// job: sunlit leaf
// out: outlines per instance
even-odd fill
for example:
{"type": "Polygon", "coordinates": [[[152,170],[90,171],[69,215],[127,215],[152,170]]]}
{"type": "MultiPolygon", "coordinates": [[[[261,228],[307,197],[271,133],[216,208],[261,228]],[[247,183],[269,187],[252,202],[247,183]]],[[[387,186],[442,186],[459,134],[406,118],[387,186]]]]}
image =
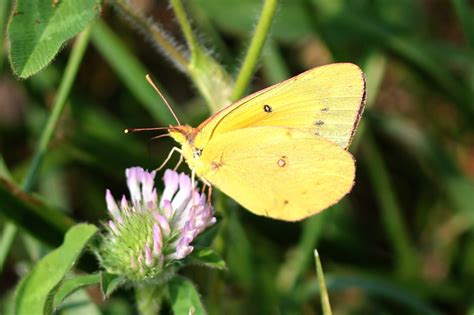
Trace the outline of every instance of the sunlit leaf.
{"type": "Polygon", "coordinates": [[[65,42],[86,28],[98,13],[100,9],[100,0],[84,0],[80,1],[68,0],[55,1],[33,0],[18,0],[10,21],[8,32],[10,43],[10,60],[13,71],[21,78],[26,78],[36,73],[50,63],[65,42]]]}
{"type": "Polygon", "coordinates": [[[102,272],[100,277],[100,281],[102,294],[106,297],[108,297],[125,282],[125,278],[124,278],[120,276],[111,274],[104,272],[102,272]]]}
{"type": "Polygon", "coordinates": [[[57,309],[60,304],[68,297],[80,289],[92,285],[99,284],[100,280],[100,274],[88,274],[84,275],[80,275],[63,281],[54,296],[53,303],[53,309],[57,309]]]}
{"type": "Polygon", "coordinates": [[[173,311],[175,315],[182,314],[187,314],[200,315],[207,314],[203,306],[198,293],[195,287],[190,280],[179,276],[174,278],[169,282],[168,286],[171,305],[173,311]]]}
{"type": "Polygon", "coordinates": [[[18,286],[16,292],[16,314],[22,315],[49,314],[52,312],[52,301],[51,297],[57,289],[60,283],[76,262],[84,248],[97,230],[97,226],[86,224],[78,224],[70,229],[66,234],[64,242],[62,245],[47,255],[39,262],[32,269],[22,280],[18,286]]]}

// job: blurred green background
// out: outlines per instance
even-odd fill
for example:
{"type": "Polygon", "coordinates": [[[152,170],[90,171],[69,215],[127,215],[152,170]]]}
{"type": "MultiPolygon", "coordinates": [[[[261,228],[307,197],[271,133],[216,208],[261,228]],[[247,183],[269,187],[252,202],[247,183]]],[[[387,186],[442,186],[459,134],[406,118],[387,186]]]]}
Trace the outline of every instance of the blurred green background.
{"type": "MultiPolygon", "coordinates": [[[[249,92],[258,90],[313,67],[333,62],[353,62],[365,69],[369,101],[351,151],[357,159],[357,175],[355,188],[342,202],[321,214],[298,223],[285,223],[254,216],[220,194],[214,196],[220,219],[218,236],[213,244],[229,264],[226,272],[196,267],[183,270],[196,284],[210,314],[320,314],[319,294],[313,259],[313,249],[318,248],[324,268],[334,314],[474,314],[474,42],[474,3],[466,0],[353,0],[282,0],[249,92]]],[[[107,187],[118,194],[125,193],[124,168],[137,165],[152,169],[160,165],[173,145],[170,139],[149,140],[158,133],[123,134],[124,128],[166,126],[171,122],[169,113],[142,76],[143,71],[152,74],[168,96],[181,121],[196,126],[211,113],[190,79],[156,49],[152,38],[139,32],[106,2],[92,31],[92,36],[64,112],[50,145],[33,191],[52,208],[60,209],[76,220],[98,223],[106,218],[104,192],[107,187]]],[[[72,47],[65,46],[50,66],[25,81],[13,76],[8,61],[8,43],[4,39],[0,58],[0,152],[2,160],[1,174],[19,183],[24,178],[62,77],[72,47]]],[[[262,6],[258,0],[195,0],[184,1],[198,37],[211,54],[233,75],[238,71],[262,6]]],[[[3,311],[20,276],[51,248],[51,243],[39,243],[21,227],[0,276],[0,296],[3,311]]],[[[152,17],[184,46],[185,42],[167,1],[133,0],[138,12],[152,17]]],[[[94,289],[87,292],[100,311],[109,314],[134,314],[134,308],[126,289],[104,302],[94,289]]],[[[1,28],[5,32],[10,0],[2,3],[1,28]]],[[[23,217],[27,226],[42,224],[23,217]]],[[[4,230],[7,219],[0,215],[0,228],[4,230]]]]}

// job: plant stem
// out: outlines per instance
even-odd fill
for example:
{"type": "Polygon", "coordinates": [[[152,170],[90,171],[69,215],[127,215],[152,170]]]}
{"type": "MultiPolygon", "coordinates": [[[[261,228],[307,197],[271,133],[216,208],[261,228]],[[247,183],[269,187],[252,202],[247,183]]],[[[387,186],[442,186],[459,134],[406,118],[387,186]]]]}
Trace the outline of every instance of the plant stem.
{"type": "Polygon", "coordinates": [[[377,147],[374,138],[367,132],[364,141],[364,154],[370,180],[372,184],[377,201],[382,212],[382,220],[391,244],[395,253],[397,264],[396,268],[399,275],[406,280],[415,277],[419,274],[418,263],[418,258],[415,251],[412,246],[408,237],[408,233],[403,222],[401,209],[398,202],[393,185],[390,180],[389,174],[384,162],[381,154],[377,147]]]}
{"type": "MultiPolygon", "coordinates": [[[[89,25],[77,38],[70,55],[61,84],[50,115],[41,135],[38,145],[27,173],[22,183],[22,189],[26,192],[31,192],[38,175],[39,170],[51,139],[65,105],[73,83],[85,52],[90,36],[91,28],[89,25]]],[[[0,270],[2,270],[7,254],[10,250],[12,244],[14,240],[17,228],[14,224],[10,222],[6,224],[2,239],[2,250],[0,258],[0,270]]]]}
{"type": "Polygon", "coordinates": [[[128,1],[119,0],[111,1],[132,23],[136,27],[144,34],[152,39],[157,48],[159,48],[164,55],[170,58],[180,70],[184,71],[189,66],[189,61],[187,57],[175,43],[174,39],[155,21],[146,17],[129,5],[128,1]]]}
{"type": "Polygon", "coordinates": [[[156,285],[139,285],[141,286],[136,286],[135,291],[137,307],[141,315],[150,315],[159,314],[163,298],[163,289],[156,285]]]}
{"type": "Polygon", "coordinates": [[[7,222],[4,227],[0,241],[0,273],[3,269],[3,267],[16,234],[17,228],[13,223],[9,222],[7,222]]]}
{"type": "Polygon", "coordinates": [[[183,5],[181,0],[172,0],[170,1],[182,30],[191,53],[191,58],[197,58],[201,50],[198,42],[193,32],[183,5]]]}
{"type": "Polygon", "coordinates": [[[59,90],[51,113],[44,129],[41,135],[39,143],[31,164],[22,185],[25,192],[30,192],[36,179],[40,167],[43,160],[49,144],[59,120],[61,114],[64,108],[79,67],[90,37],[91,27],[87,27],[78,37],[71,52],[59,90]]]}
{"type": "Polygon", "coordinates": [[[234,100],[241,98],[244,94],[254,72],[261,53],[270,29],[276,10],[278,4],[278,0],[265,0],[260,18],[255,30],[254,36],[253,36],[248,50],[243,63],[236,80],[231,98],[234,100]]]}

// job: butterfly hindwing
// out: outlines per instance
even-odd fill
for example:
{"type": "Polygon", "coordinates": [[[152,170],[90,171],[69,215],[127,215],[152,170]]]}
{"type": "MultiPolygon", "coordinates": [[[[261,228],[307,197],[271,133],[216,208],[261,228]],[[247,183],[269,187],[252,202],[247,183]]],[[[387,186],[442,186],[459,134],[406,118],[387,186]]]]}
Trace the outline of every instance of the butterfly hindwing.
{"type": "Polygon", "coordinates": [[[352,156],[341,147],[325,139],[297,129],[281,127],[273,127],[263,126],[235,130],[214,137],[203,150],[201,155],[202,167],[198,170],[201,176],[249,210],[257,214],[288,221],[299,220],[316,213],[334,204],[350,191],[354,181],[355,167],[352,156]]]}

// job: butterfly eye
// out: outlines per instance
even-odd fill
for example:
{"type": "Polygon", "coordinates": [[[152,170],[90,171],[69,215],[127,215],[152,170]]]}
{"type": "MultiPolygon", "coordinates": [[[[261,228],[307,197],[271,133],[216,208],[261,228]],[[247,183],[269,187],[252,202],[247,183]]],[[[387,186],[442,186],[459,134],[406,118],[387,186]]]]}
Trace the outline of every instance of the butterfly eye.
{"type": "Polygon", "coordinates": [[[200,157],[202,153],[202,149],[200,149],[196,148],[194,151],[194,158],[199,157],[200,157]]]}

